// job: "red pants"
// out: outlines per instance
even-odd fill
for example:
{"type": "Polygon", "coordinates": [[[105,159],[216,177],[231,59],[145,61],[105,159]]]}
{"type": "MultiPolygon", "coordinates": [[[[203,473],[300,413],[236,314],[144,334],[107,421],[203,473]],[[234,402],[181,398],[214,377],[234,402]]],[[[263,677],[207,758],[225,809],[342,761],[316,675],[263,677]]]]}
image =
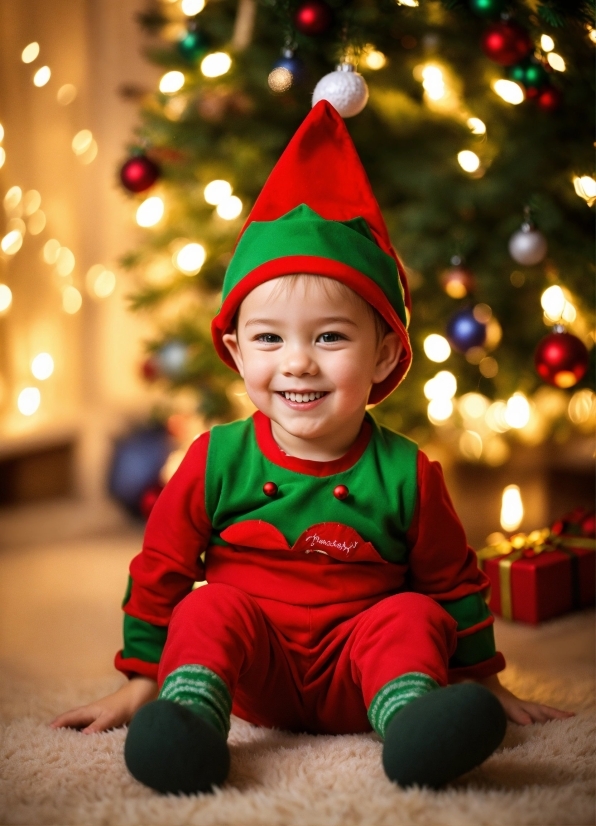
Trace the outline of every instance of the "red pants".
{"type": "Polygon", "coordinates": [[[233,713],[254,724],[294,731],[338,734],[371,731],[367,710],[376,693],[389,681],[409,672],[423,672],[441,685],[447,685],[447,664],[456,647],[456,622],[434,599],[417,593],[407,592],[388,597],[344,620],[347,604],[309,607],[254,597],[230,585],[208,584],[192,592],[175,608],[159,669],[159,687],[170,673],[182,665],[197,664],[208,667],[224,680],[233,699],[233,713]]]}

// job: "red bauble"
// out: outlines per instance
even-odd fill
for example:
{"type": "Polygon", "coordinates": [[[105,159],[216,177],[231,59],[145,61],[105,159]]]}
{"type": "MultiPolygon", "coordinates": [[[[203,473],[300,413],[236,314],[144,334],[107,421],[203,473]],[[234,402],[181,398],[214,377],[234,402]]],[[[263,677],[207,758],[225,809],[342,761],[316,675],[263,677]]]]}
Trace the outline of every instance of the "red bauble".
{"type": "Polygon", "coordinates": [[[533,49],[531,38],[525,29],[512,21],[502,21],[489,26],[483,35],[481,43],[484,53],[493,61],[503,66],[511,66],[523,60],[533,49]]]}
{"type": "Polygon", "coordinates": [[[297,30],[306,35],[315,36],[323,33],[328,30],[332,22],[333,17],[331,9],[323,0],[308,0],[304,4],[299,7],[294,16],[294,24],[297,30]]]}
{"type": "Polygon", "coordinates": [[[141,512],[147,520],[163,488],[163,486],[156,484],[147,489],[142,496],[139,505],[141,512]]]}
{"type": "Polygon", "coordinates": [[[267,496],[271,497],[275,497],[278,491],[278,486],[274,482],[268,481],[263,486],[263,491],[267,496]]]}
{"type": "Polygon", "coordinates": [[[334,489],[333,493],[335,497],[339,500],[345,500],[349,495],[349,489],[344,485],[337,485],[334,489]]]}
{"type": "Polygon", "coordinates": [[[158,178],[160,174],[160,170],[157,164],[144,155],[139,155],[131,158],[125,162],[120,171],[120,176],[123,186],[131,192],[136,193],[143,192],[150,188],[158,178]]]}
{"type": "Polygon", "coordinates": [[[462,265],[456,265],[444,271],[440,277],[440,282],[443,289],[450,297],[457,299],[462,298],[469,294],[474,292],[476,285],[476,281],[474,275],[469,269],[462,265]]]}
{"type": "Polygon", "coordinates": [[[144,379],[151,382],[156,380],[160,375],[159,365],[154,357],[150,356],[141,364],[140,370],[144,379]]]}
{"type": "Polygon", "coordinates": [[[570,333],[562,332],[554,332],[542,338],[537,347],[535,353],[535,363],[538,374],[546,382],[559,388],[569,388],[575,385],[585,374],[588,366],[589,356],[587,348],[580,339],[570,333]]]}
{"type": "Polygon", "coordinates": [[[554,111],[559,107],[561,100],[561,93],[553,87],[549,86],[541,90],[536,100],[538,106],[545,111],[554,111]]]}

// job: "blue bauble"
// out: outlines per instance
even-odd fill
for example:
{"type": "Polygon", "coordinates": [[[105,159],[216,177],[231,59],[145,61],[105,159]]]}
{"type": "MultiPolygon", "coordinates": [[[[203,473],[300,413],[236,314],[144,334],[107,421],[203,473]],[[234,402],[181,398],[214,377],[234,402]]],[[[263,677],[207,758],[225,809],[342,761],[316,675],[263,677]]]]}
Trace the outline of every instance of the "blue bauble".
{"type": "Polygon", "coordinates": [[[188,357],[188,346],[183,342],[179,340],[171,340],[162,346],[156,353],[156,360],[160,374],[174,381],[181,378],[184,374],[186,370],[188,357]]]}
{"type": "Polygon", "coordinates": [[[474,316],[472,307],[467,307],[455,313],[448,321],[446,331],[446,335],[450,343],[455,350],[464,353],[472,347],[479,347],[483,345],[486,339],[486,325],[477,320],[474,316]]]}
{"type": "Polygon", "coordinates": [[[115,445],[113,457],[109,471],[108,490],[114,498],[135,514],[140,513],[140,502],[147,489],[158,483],[161,470],[171,451],[170,436],[163,427],[152,427],[139,430],[118,440],[115,445]]]}
{"type": "Polygon", "coordinates": [[[291,56],[284,56],[275,62],[273,69],[280,68],[286,68],[292,75],[294,85],[295,84],[299,84],[304,79],[305,73],[305,66],[301,59],[293,55],[291,56]]]}

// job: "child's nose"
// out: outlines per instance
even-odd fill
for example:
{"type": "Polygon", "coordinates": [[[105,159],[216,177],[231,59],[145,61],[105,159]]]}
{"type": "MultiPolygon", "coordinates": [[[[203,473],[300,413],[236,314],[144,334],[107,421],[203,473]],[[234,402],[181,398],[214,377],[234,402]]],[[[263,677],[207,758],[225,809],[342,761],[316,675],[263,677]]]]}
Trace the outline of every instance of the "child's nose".
{"type": "Polygon", "coordinates": [[[318,371],[318,366],[310,352],[302,348],[293,348],[286,353],[281,368],[284,374],[298,377],[306,375],[315,375],[318,371]]]}

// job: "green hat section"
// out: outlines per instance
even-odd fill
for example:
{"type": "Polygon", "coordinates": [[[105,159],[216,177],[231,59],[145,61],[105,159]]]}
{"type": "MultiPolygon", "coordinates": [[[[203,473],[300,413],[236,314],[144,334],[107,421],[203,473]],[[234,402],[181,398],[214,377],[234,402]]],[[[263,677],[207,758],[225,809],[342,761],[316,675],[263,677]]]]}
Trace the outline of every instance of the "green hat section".
{"type": "Polygon", "coordinates": [[[222,305],[230,293],[247,275],[260,266],[273,260],[293,256],[310,256],[328,259],[349,266],[374,282],[383,292],[406,329],[407,323],[404,295],[395,260],[377,245],[365,220],[359,217],[346,221],[336,221],[324,219],[304,203],[276,220],[250,223],[240,239],[226,273],[223,286],[222,305]]]}

